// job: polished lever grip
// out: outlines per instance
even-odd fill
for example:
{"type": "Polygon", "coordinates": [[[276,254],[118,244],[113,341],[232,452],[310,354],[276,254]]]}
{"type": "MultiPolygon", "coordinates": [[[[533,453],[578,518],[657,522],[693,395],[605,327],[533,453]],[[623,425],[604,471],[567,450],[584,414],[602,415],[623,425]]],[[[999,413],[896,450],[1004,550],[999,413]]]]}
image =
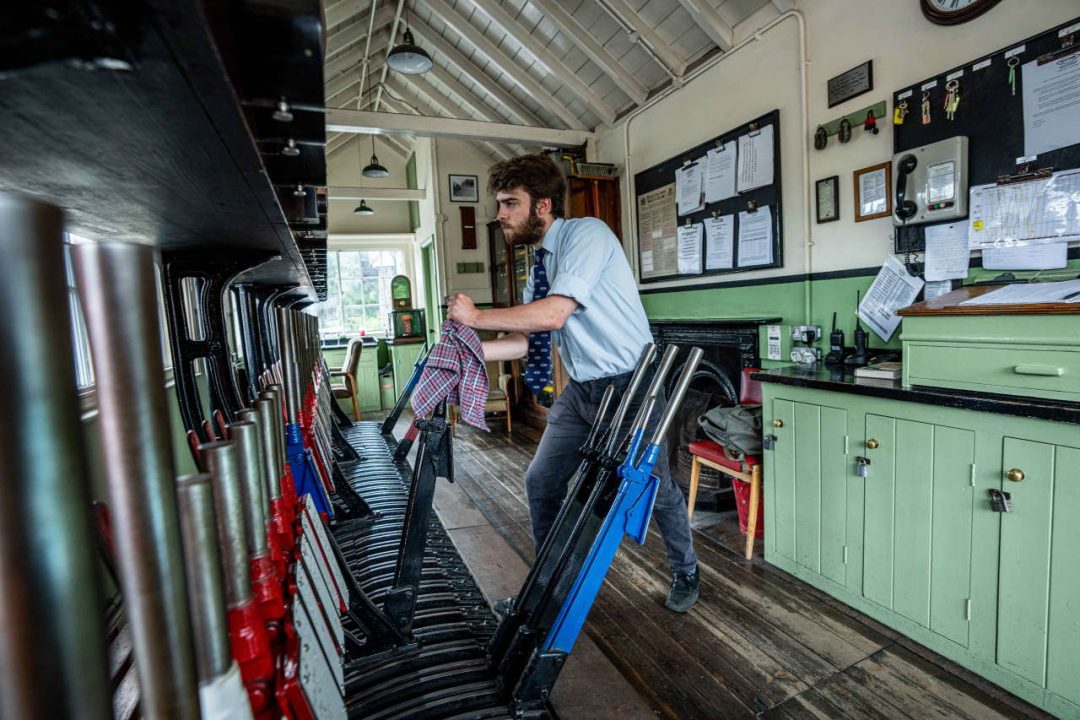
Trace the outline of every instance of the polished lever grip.
{"type": "Polygon", "coordinates": [[[674,364],[679,351],[679,346],[672,344],[667,347],[652,381],[644,396],[640,407],[631,427],[631,435],[640,429],[644,428],[651,413],[646,407],[648,400],[657,398],[660,390],[674,364]]]}
{"type": "Polygon", "coordinates": [[[671,398],[669,400],[667,407],[650,444],[659,445],[666,433],[682,401],[703,355],[701,348],[693,347],[690,352],[671,398]]]}
{"type": "Polygon", "coordinates": [[[628,411],[633,397],[636,393],[655,354],[656,347],[654,343],[647,343],[644,347],[630,382],[621,400],[609,430],[607,443],[604,450],[605,454],[611,454],[620,441],[619,429],[628,411]]]}

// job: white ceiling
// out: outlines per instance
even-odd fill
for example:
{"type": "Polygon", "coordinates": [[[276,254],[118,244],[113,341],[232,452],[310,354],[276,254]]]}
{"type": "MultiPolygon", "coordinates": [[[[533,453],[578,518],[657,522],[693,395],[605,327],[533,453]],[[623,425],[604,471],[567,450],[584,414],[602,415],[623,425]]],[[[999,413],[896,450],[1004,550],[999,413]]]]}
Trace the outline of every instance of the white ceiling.
{"type": "MultiPolygon", "coordinates": [[[[590,130],[613,121],[646,101],[647,97],[681,78],[695,63],[732,47],[736,26],[770,3],[782,12],[791,8],[794,0],[412,0],[402,16],[403,0],[326,0],[326,106],[484,121],[560,129],[590,130]],[[432,56],[436,67],[421,76],[410,76],[388,70],[384,61],[392,45],[400,44],[406,21],[418,44],[432,56]]],[[[498,160],[524,151],[523,146],[486,142],[476,144],[484,153],[498,160]]],[[[328,139],[327,154],[335,153],[357,136],[332,133],[328,139]]],[[[395,151],[407,154],[410,141],[406,136],[389,138],[395,151]]]]}

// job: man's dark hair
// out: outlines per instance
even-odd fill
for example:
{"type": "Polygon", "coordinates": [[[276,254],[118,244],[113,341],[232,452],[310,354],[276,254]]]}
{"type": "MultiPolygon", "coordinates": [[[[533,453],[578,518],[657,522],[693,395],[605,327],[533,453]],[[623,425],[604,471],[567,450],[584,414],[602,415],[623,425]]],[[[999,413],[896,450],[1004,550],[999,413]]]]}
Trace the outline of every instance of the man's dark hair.
{"type": "Polygon", "coordinates": [[[539,199],[548,198],[552,200],[552,216],[562,217],[563,213],[566,182],[560,168],[549,156],[537,153],[513,158],[497,163],[489,169],[488,191],[492,194],[502,191],[510,191],[520,188],[529,194],[533,204],[539,199]]]}

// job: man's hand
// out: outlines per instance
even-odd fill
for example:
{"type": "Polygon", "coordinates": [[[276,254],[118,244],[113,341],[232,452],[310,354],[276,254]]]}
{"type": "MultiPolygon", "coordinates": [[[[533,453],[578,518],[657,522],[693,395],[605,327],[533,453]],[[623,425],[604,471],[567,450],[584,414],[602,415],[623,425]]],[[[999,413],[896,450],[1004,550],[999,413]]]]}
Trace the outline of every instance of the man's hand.
{"type": "Polygon", "coordinates": [[[466,326],[475,328],[478,321],[480,312],[475,306],[471,298],[467,295],[463,293],[456,293],[449,298],[447,315],[448,319],[454,320],[466,326]]]}

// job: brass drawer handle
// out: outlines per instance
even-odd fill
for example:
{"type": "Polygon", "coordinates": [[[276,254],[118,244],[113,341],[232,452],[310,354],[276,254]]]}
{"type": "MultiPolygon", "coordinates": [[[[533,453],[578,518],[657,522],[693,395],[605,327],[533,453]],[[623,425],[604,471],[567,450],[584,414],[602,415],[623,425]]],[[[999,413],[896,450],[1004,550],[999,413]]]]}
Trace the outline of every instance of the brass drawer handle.
{"type": "Polygon", "coordinates": [[[1065,371],[1064,367],[1034,364],[1022,364],[1014,367],[1014,374],[1040,376],[1059,377],[1065,375],[1065,371]]]}
{"type": "Polygon", "coordinates": [[[1012,482],[1021,482],[1026,477],[1023,471],[1017,468],[1014,468],[1007,471],[1006,476],[1007,479],[1012,482]]]}
{"type": "Polygon", "coordinates": [[[866,447],[871,450],[879,448],[880,443],[876,439],[871,438],[866,441],[866,447]]]}
{"type": "Polygon", "coordinates": [[[782,428],[784,424],[782,420],[780,419],[774,419],[773,423],[773,427],[778,428],[782,428]]]}

